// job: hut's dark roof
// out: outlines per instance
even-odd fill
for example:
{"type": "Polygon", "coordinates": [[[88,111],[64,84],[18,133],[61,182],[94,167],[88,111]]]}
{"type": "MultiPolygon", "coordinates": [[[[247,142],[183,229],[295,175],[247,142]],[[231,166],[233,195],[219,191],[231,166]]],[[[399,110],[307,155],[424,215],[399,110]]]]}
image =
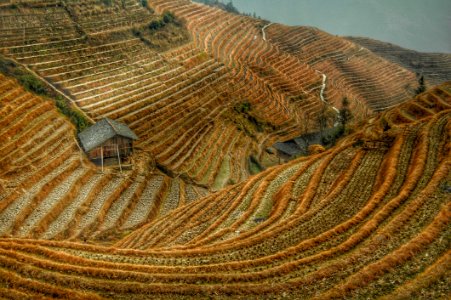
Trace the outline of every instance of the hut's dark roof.
{"type": "Polygon", "coordinates": [[[139,139],[134,132],[126,125],[113,120],[108,118],[105,118],[86,129],[82,132],[78,134],[82,146],[85,151],[89,151],[99,146],[108,140],[117,135],[135,140],[139,139]]]}
{"type": "Polygon", "coordinates": [[[279,142],[275,144],[274,143],[273,147],[282,152],[288,155],[293,156],[300,154],[302,151],[295,143],[291,142],[279,142]]]}

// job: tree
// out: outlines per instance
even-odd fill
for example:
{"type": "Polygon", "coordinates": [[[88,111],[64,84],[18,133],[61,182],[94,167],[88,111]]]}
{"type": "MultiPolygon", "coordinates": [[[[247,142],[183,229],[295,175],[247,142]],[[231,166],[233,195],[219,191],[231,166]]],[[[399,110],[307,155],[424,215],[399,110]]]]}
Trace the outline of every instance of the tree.
{"type": "Polygon", "coordinates": [[[239,14],[239,11],[238,10],[234,5],[232,1],[228,2],[225,6],[225,10],[232,13],[239,14]]]}
{"type": "Polygon", "coordinates": [[[167,24],[173,22],[175,20],[175,16],[170,12],[164,12],[163,17],[163,22],[167,24]]]}
{"type": "Polygon", "coordinates": [[[304,111],[301,115],[297,116],[297,120],[300,125],[300,129],[302,134],[298,137],[296,138],[302,140],[303,144],[302,146],[298,144],[301,149],[303,149],[304,153],[307,154],[308,152],[308,147],[310,146],[310,142],[308,138],[309,134],[307,133],[309,132],[312,119],[311,120],[311,115],[304,111]]]}
{"type": "Polygon", "coordinates": [[[311,124],[312,118],[311,120],[311,115],[306,112],[303,112],[302,115],[298,115],[297,118],[298,121],[301,125],[301,132],[304,134],[308,132],[309,132],[311,124]]]}
{"type": "Polygon", "coordinates": [[[317,122],[320,133],[321,139],[323,136],[324,131],[327,127],[327,120],[328,122],[327,113],[327,105],[323,104],[321,109],[318,115],[316,120],[317,122]]]}
{"type": "Polygon", "coordinates": [[[149,25],[149,29],[153,30],[157,30],[163,27],[164,25],[164,23],[160,20],[155,20],[151,21],[149,25]]]}
{"type": "Polygon", "coordinates": [[[349,105],[350,103],[348,98],[346,97],[345,96],[342,100],[342,107],[340,110],[340,119],[343,127],[347,126],[346,125],[352,118],[353,117],[350,108],[349,110],[349,105]]]}
{"type": "Polygon", "coordinates": [[[421,75],[418,81],[419,86],[418,87],[415,92],[416,94],[417,95],[418,95],[426,91],[426,87],[424,79],[424,77],[425,76],[421,75]]]}

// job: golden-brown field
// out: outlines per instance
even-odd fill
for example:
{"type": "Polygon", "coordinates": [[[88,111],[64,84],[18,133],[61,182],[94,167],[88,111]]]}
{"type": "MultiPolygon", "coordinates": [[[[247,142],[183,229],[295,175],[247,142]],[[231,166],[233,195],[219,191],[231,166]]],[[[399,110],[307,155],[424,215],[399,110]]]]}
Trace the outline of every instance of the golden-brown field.
{"type": "Polygon", "coordinates": [[[414,97],[418,82],[414,73],[352,42],[309,27],[289,27],[229,13],[185,0],[148,0],[148,7],[135,0],[117,1],[49,1],[0,1],[0,54],[0,123],[0,299],[189,299],[330,299],[335,298],[376,299],[445,299],[450,297],[451,145],[451,82],[446,82],[414,97]],[[131,169],[123,172],[112,166],[103,172],[86,158],[76,139],[77,127],[59,111],[51,98],[31,92],[37,87],[26,86],[23,75],[8,74],[8,61],[15,63],[93,121],[108,117],[126,123],[139,136],[131,169]],[[313,154],[278,164],[276,158],[265,150],[271,145],[317,129],[316,119],[325,107],[341,107],[343,97],[349,98],[354,130],[326,151],[320,146],[311,147],[313,154]],[[160,31],[149,31],[148,25],[161,19],[170,10],[178,19],[160,31]],[[252,175],[251,160],[271,162],[266,169],[252,175]]]}

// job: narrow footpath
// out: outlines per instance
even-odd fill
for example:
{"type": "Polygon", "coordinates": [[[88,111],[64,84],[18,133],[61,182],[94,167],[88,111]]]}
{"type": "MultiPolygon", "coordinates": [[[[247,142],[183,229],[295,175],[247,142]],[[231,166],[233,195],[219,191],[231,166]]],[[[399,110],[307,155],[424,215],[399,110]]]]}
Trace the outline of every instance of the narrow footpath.
{"type": "Polygon", "coordinates": [[[338,109],[330,104],[330,103],[325,100],[324,96],[324,92],[326,88],[326,86],[327,76],[325,74],[318,71],[317,72],[322,74],[323,81],[322,82],[320,94],[320,99],[325,103],[328,105],[330,105],[337,113],[338,114],[340,113],[338,109]]]}
{"type": "Polygon", "coordinates": [[[274,23],[270,23],[266,25],[262,28],[262,37],[264,41],[267,41],[266,37],[266,33],[265,31],[268,27],[272,25],[274,23]]]}

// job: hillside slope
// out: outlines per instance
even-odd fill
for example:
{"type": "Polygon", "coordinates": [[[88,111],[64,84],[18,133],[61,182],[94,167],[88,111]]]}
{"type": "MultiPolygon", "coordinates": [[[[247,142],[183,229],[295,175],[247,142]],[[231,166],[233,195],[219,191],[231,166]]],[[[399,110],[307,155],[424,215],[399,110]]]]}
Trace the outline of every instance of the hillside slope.
{"type": "MultiPolygon", "coordinates": [[[[100,1],[86,1],[56,1],[43,7],[36,2],[25,1],[1,10],[2,28],[0,35],[0,47],[4,55],[33,70],[44,80],[64,93],[92,119],[97,120],[106,117],[112,118],[128,124],[140,138],[137,145],[150,151],[160,166],[172,174],[179,175],[202,186],[209,187],[216,185],[220,188],[229,181],[238,182],[248,177],[247,158],[252,153],[256,153],[261,134],[255,130],[245,132],[235,124],[234,106],[247,101],[255,92],[245,90],[244,84],[235,81],[224,66],[193,46],[186,37],[180,44],[170,39],[175,35],[184,35],[180,25],[170,23],[155,32],[149,29],[150,24],[161,21],[163,17],[154,14],[136,1],[113,1],[113,5],[107,7],[100,1]],[[164,51],[153,46],[162,41],[170,42],[171,48],[164,51]],[[221,168],[230,170],[224,178],[217,178],[221,168]],[[230,161],[231,153],[242,158],[230,161]],[[97,19],[101,19],[106,24],[98,24],[97,19]],[[23,31],[23,35],[17,36],[15,32],[23,31]],[[90,10],[88,5],[94,5],[95,9],[90,10]]],[[[252,129],[253,124],[244,124],[252,129]]],[[[274,120],[278,116],[270,115],[274,120]]]]}
{"type": "Polygon", "coordinates": [[[407,69],[419,74],[424,75],[425,79],[432,85],[437,85],[451,80],[451,54],[441,53],[423,53],[403,48],[399,46],[384,42],[372,39],[360,37],[347,37],[347,39],[368,49],[374,53],[388,60],[398,64],[407,69]]]}
{"type": "Polygon", "coordinates": [[[0,293],[17,298],[25,295],[84,299],[163,298],[192,298],[205,297],[226,298],[272,297],[326,299],[347,297],[374,298],[383,296],[387,299],[416,297],[426,299],[445,297],[450,293],[450,238],[451,205],[449,194],[451,175],[451,84],[447,83],[371,120],[363,129],[326,152],[270,169],[242,183],[183,207],[129,235],[113,247],[91,246],[77,243],[19,239],[0,239],[0,260],[3,266],[0,272],[0,293]]]}
{"type": "Polygon", "coordinates": [[[134,170],[120,173],[111,169],[103,173],[86,159],[75,138],[76,131],[72,124],[58,113],[53,103],[24,90],[16,81],[0,74],[0,187],[0,236],[30,237],[47,239],[106,240],[120,236],[122,232],[136,228],[160,215],[164,215],[177,207],[195,200],[206,194],[205,190],[191,185],[178,178],[171,178],[152,168],[152,158],[147,152],[138,150],[134,157],[136,164],[134,170]]]}
{"type": "Polygon", "coordinates": [[[0,71],[16,64],[22,66],[18,80],[0,73],[0,298],[124,299],[171,298],[330,298],[422,297],[426,299],[449,296],[450,249],[451,83],[446,83],[411,99],[418,82],[415,73],[383,58],[357,44],[310,27],[288,27],[238,15],[185,0],[0,0],[0,71]],[[76,140],[76,128],[58,111],[52,99],[38,96],[21,86],[20,82],[32,90],[39,81],[65,95],[66,99],[94,121],[107,117],[126,123],[139,136],[130,166],[122,172],[111,166],[103,172],[86,159],[76,140]],[[331,128],[338,122],[336,110],[347,96],[356,123],[364,125],[329,150],[259,171],[259,161],[277,162],[266,147],[317,128],[325,120],[331,128]]]}
{"type": "MultiPolygon", "coordinates": [[[[36,1],[23,0],[5,3],[0,11],[0,50],[3,55],[27,67],[68,97],[93,120],[109,117],[127,123],[139,136],[139,146],[151,152],[160,168],[171,175],[210,189],[215,190],[246,179],[250,175],[249,159],[264,160],[265,148],[277,142],[290,139],[308,131],[316,130],[321,112],[330,104],[339,108],[344,97],[348,98],[356,119],[363,119],[374,112],[388,108],[409,99],[417,85],[415,74],[385,60],[348,41],[308,27],[271,26],[260,20],[227,13],[218,9],[184,0],[158,1],[147,1],[150,8],[143,6],[141,1],[133,0],[36,1]],[[178,19],[165,15],[170,10],[178,19]]],[[[330,117],[329,124],[336,122],[330,117]]]]}
{"type": "Polygon", "coordinates": [[[326,94],[328,101],[338,106],[343,96],[347,96],[353,103],[357,102],[365,108],[372,110],[379,110],[406,100],[412,94],[407,86],[415,87],[414,74],[375,55],[344,39],[330,35],[315,28],[303,27],[290,27],[277,24],[270,25],[262,20],[228,14],[217,9],[183,0],[162,1],[154,0],[148,2],[158,11],[170,10],[187,21],[188,29],[194,34],[196,44],[227,64],[241,64],[256,77],[268,83],[274,91],[281,93],[287,101],[287,108],[293,105],[303,109],[302,103],[293,103],[294,99],[300,100],[311,97],[318,98],[319,93],[312,91],[322,84],[322,74],[326,75],[328,79],[326,94]]]}

